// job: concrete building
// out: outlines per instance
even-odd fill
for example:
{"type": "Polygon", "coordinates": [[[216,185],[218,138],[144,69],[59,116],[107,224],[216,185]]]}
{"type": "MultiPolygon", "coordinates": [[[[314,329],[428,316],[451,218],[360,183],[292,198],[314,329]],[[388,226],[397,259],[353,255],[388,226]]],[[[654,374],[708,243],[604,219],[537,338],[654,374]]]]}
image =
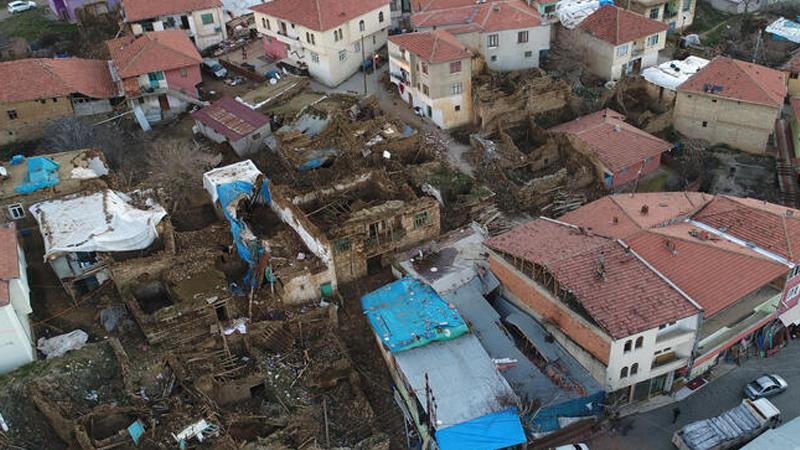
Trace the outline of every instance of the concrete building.
{"type": "Polygon", "coordinates": [[[139,36],[124,36],[107,42],[111,57],[112,76],[118,87],[120,95],[126,98],[130,107],[137,115],[137,119],[152,123],[167,119],[183,111],[192,103],[199,104],[197,86],[201,81],[200,64],[202,60],[197,50],[184,32],[178,30],[149,32],[139,36]]]}
{"type": "Polygon", "coordinates": [[[119,96],[113,81],[106,61],[74,58],[58,58],[56,59],[25,59],[0,63],[0,107],[3,111],[0,115],[0,144],[39,137],[44,128],[49,122],[73,115],[90,115],[106,113],[112,110],[111,100],[119,96]]]}
{"type": "Polygon", "coordinates": [[[640,179],[660,168],[661,154],[671,149],[671,144],[656,137],[625,122],[625,116],[610,109],[604,109],[549,129],[550,132],[565,133],[575,149],[585,151],[597,165],[597,170],[601,172],[605,185],[610,188],[617,188],[640,179]]]}
{"type": "Polygon", "coordinates": [[[0,339],[0,373],[6,373],[36,359],[34,337],[29,317],[32,312],[30,297],[30,291],[26,271],[27,266],[24,253],[18,242],[15,223],[0,224],[0,330],[4,330],[0,339]]]}
{"type": "Polygon", "coordinates": [[[83,20],[84,18],[93,17],[112,12],[119,6],[120,0],[48,0],[49,7],[55,16],[62,18],[70,22],[78,22],[83,20]]]}
{"type": "Polygon", "coordinates": [[[472,120],[471,52],[449,32],[437,30],[396,35],[389,38],[389,64],[390,79],[398,88],[401,98],[414,108],[418,108],[439,127],[446,129],[468,124],[472,120]]]}
{"type": "Polygon", "coordinates": [[[489,70],[500,71],[522,70],[539,67],[541,59],[550,48],[551,32],[550,25],[543,23],[541,15],[537,9],[520,0],[496,0],[487,2],[472,3],[460,2],[444,4],[440,1],[433,1],[423,6],[421,11],[414,14],[411,19],[414,27],[417,31],[447,30],[476,54],[482,55],[489,70]]]}
{"type": "Polygon", "coordinates": [[[376,51],[386,45],[391,18],[389,0],[356,0],[349,2],[330,0],[275,0],[254,7],[256,28],[263,36],[264,50],[270,57],[284,61],[298,68],[306,69],[313,78],[325,85],[335,87],[357,72],[376,51]]]}
{"type": "Polygon", "coordinates": [[[611,5],[604,5],[584,19],[578,26],[571,30],[565,29],[559,39],[571,40],[574,44],[576,51],[585,62],[590,72],[604,80],[617,80],[625,76],[637,74],[644,68],[657,65],[659,51],[665,48],[667,25],[663,23],[611,5]]]}
{"type": "Polygon", "coordinates": [[[223,97],[206,107],[192,113],[197,131],[216,143],[227,142],[239,156],[245,158],[257,152],[265,147],[265,140],[270,134],[270,118],[229,97],[223,97]]]}
{"type": "Polygon", "coordinates": [[[669,32],[680,32],[692,25],[696,9],[697,0],[632,0],[629,2],[622,2],[619,6],[630,10],[651,19],[661,21],[668,25],[669,32]]]}
{"type": "Polygon", "coordinates": [[[163,0],[159,1],[145,0],[122,0],[122,4],[124,20],[129,26],[134,35],[138,36],[150,32],[175,29],[182,30],[199,50],[203,50],[227,39],[227,31],[225,25],[227,20],[223,12],[223,6],[220,0],[163,0]]]}
{"type": "Polygon", "coordinates": [[[774,133],[776,119],[780,116],[787,90],[784,74],[779,71],[754,64],[718,56],[679,87],[673,115],[675,130],[689,137],[708,140],[713,144],[724,144],[752,153],[764,153],[774,133]]]}
{"type": "Polygon", "coordinates": [[[800,96],[800,53],[797,53],[790,58],[781,68],[785,75],[787,85],[788,95],[793,96],[800,96]]]}

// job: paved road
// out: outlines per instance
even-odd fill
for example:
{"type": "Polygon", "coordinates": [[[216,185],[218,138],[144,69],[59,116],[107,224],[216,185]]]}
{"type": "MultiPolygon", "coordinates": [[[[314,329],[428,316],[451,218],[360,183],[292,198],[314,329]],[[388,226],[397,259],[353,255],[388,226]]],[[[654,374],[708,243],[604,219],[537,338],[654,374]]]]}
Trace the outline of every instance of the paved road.
{"type": "Polygon", "coordinates": [[[674,450],[670,439],[675,430],[688,423],[716,415],[739,404],[742,398],[742,390],[745,384],[764,372],[775,373],[785,378],[791,387],[786,391],[770,400],[781,410],[785,422],[800,415],[800,350],[800,342],[792,341],[775,356],[765,359],[752,358],[730,372],[713,381],[692,395],[680,402],[681,413],[676,424],[672,424],[672,404],[650,412],[629,416],[634,420],[632,429],[624,437],[618,434],[598,436],[588,443],[593,450],[625,450],[629,449],[674,450]]]}

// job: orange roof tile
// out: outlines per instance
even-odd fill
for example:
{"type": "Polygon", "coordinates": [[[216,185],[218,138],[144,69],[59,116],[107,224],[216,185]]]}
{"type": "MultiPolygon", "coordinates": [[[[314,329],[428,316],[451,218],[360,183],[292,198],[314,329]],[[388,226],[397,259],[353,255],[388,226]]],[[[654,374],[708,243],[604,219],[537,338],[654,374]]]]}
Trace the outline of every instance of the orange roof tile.
{"type": "Polygon", "coordinates": [[[164,30],[166,31],[150,32],[137,37],[130,35],[107,41],[113,63],[120,78],[128,78],[152,72],[172,70],[189,66],[198,65],[202,62],[202,58],[194,45],[182,30],[164,30]]]}
{"type": "MultiPolygon", "coordinates": [[[[251,10],[304,26],[313,30],[322,31],[328,30],[343,24],[352,19],[388,5],[389,0],[273,0],[267,3],[253,6],[251,10]]],[[[389,17],[385,18],[388,27],[389,17]]]]}
{"type": "Polygon", "coordinates": [[[608,169],[614,173],[636,164],[641,164],[646,158],[657,157],[662,153],[671,149],[672,145],[656,137],[625,122],[625,116],[610,109],[604,109],[552,128],[548,131],[572,134],[585,143],[604,165],[608,169]]]}
{"type": "Polygon", "coordinates": [[[655,273],[624,245],[614,240],[580,232],[574,227],[540,218],[487,241],[487,247],[543,265],[558,280],[559,284],[571,291],[581,306],[598,325],[603,328],[616,340],[673,321],[696,314],[698,311],[692,303],[655,273]]]}
{"type": "Polygon", "coordinates": [[[24,59],[0,63],[0,100],[11,102],[33,100],[67,95],[77,93],[94,98],[109,98],[116,97],[118,93],[117,89],[113,82],[107,62],[102,60],[94,60],[75,58],[58,58],[54,59],[24,59]]]}
{"type": "Polygon", "coordinates": [[[389,40],[394,43],[423,59],[433,64],[464,59],[471,57],[471,52],[460,41],[447,31],[439,30],[432,31],[409,33],[390,36],[389,40]]]}
{"type": "Polygon", "coordinates": [[[708,95],[777,107],[782,107],[787,91],[784,75],[782,72],[759,65],[724,57],[717,57],[706,66],[678,87],[678,91],[708,95]],[[722,89],[718,91],[712,89],[716,86],[722,89]]]}
{"type": "Polygon", "coordinates": [[[8,286],[8,281],[15,279],[20,277],[19,264],[18,243],[15,223],[7,223],[0,226],[0,306],[5,306],[10,302],[8,286]]]}
{"type": "Polygon", "coordinates": [[[222,7],[221,0],[121,0],[126,22],[134,22],[146,19],[213,8],[222,7]]]}
{"type": "Polygon", "coordinates": [[[529,6],[523,0],[497,0],[488,2],[435,10],[428,10],[412,15],[412,24],[417,28],[424,27],[457,26],[472,25],[474,29],[483,32],[492,32],[536,27],[541,25],[541,16],[537,9],[529,6]]]}
{"type": "Polygon", "coordinates": [[[665,23],[657,21],[627,10],[610,5],[606,5],[601,7],[592,14],[587,17],[578,25],[577,29],[582,30],[599,39],[614,45],[618,45],[626,43],[658,33],[665,31],[669,28],[665,23]]]}

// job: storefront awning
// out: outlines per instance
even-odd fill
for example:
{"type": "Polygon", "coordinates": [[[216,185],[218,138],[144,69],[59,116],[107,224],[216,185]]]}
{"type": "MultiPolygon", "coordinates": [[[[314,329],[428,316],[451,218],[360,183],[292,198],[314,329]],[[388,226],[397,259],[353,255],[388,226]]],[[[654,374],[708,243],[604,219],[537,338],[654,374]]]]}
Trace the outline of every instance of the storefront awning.
{"type": "Polygon", "coordinates": [[[795,325],[800,324],[800,304],[795,306],[781,314],[780,314],[779,318],[783,324],[783,325],[787,327],[791,325],[795,325]]]}

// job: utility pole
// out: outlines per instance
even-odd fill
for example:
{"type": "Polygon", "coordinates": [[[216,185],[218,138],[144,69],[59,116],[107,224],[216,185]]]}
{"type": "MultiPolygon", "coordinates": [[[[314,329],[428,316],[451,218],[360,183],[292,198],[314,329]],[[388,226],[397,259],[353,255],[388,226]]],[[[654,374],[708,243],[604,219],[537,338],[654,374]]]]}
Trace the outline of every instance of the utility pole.
{"type": "Polygon", "coordinates": [[[367,69],[364,65],[365,59],[364,36],[362,32],[361,39],[361,67],[363,72],[364,92],[365,97],[367,94],[367,69]]]}

